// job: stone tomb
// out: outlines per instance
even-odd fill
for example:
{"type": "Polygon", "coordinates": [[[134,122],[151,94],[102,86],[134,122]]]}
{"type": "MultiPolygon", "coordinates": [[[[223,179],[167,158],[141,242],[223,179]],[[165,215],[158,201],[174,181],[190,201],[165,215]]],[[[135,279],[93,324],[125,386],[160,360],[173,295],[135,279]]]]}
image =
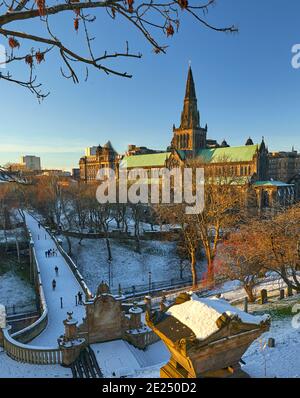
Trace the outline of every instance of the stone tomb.
{"type": "Polygon", "coordinates": [[[135,304],[129,310],[128,315],[123,311],[121,298],[117,298],[110,293],[108,285],[102,282],[99,287],[95,298],[84,303],[86,310],[86,316],[83,320],[83,323],[78,327],[79,335],[85,338],[89,344],[98,343],[119,339],[123,339],[129,342],[138,348],[143,349],[148,345],[158,340],[157,336],[141,321],[141,317],[143,310],[135,304]]]}
{"type": "Polygon", "coordinates": [[[85,303],[86,311],[86,316],[83,321],[83,323],[79,327],[79,333],[87,338],[89,344],[90,343],[103,342],[116,339],[122,339],[127,325],[127,321],[124,313],[122,309],[121,301],[117,299],[109,293],[109,289],[107,285],[102,282],[99,287],[95,298],[85,303]]]}
{"type": "Polygon", "coordinates": [[[256,317],[237,309],[224,300],[220,300],[212,298],[200,298],[196,295],[182,294],[177,297],[175,303],[159,311],[147,312],[146,319],[148,325],[162,340],[166,345],[171,355],[169,362],[161,368],[160,376],[164,378],[187,378],[210,377],[248,377],[240,368],[240,360],[242,356],[254,340],[269,329],[270,321],[269,316],[256,317]]]}

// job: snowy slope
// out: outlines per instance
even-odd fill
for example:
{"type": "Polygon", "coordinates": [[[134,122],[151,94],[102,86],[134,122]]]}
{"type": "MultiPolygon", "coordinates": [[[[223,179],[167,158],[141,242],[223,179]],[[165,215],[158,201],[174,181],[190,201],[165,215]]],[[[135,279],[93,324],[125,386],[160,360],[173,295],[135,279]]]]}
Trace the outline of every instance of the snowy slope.
{"type": "Polygon", "coordinates": [[[0,304],[11,307],[12,305],[21,306],[25,306],[29,303],[33,303],[35,300],[35,293],[33,287],[27,282],[21,279],[19,276],[12,272],[8,272],[0,276],[0,304]]]}
{"type": "MultiPolygon", "coordinates": [[[[149,271],[151,275],[152,282],[176,281],[180,281],[180,261],[176,254],[176,243],[172,242],[146,241],[141,241],[141,255],[134,250],[134,242],[130,241],[128,244],[122,243],[115,239],[110,239],[113,260],[108,265],[106,244],[104,239],[85,239],[79,246],[78,239],[71,238],[72,244],[73,258],[91,291],[95,293],[101,280],[109,281],[109,268],[111,273],[111,288],[117,290],[119,282],[123,289],[127,288],[131,289],[132,286],[145,285],[147,286],[149,278],[149,271]]],[[[183,277],[188,278],[191,276],[189,264],[183,271],[183,277]]],[[[198,267],[200,277],[200,268],[204,270],[204,265],[200,264],[198,267]]]]}
{"type": "Polygon", "coordinates": [[[292,326],[292,317],[287,317],[289,318],[274,320],[272,321],[270,331],[264,334],[260,340],[256,340],[249,348],[243,358],[246,364],[243,368],[251,377],[266,377],[289,378],[300,378],[300,328],[297,329],[292,326]],[[269,348],[268,346],[263,350],[262,348],[267,341],[269,337],[275,338],[276,348],[269,348]]]}

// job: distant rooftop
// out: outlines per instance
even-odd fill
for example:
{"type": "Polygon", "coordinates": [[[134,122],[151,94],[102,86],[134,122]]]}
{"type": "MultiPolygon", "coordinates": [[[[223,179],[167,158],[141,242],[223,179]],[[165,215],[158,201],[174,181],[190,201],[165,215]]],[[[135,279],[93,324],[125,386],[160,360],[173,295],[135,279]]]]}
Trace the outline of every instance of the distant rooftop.
{"type": "Polygon", "coordinates": [[[293,186],[293,184],[283,183],[285,182],[277,181],[270,180],[268,181],[258,181],[254,182],[253,186],[267,186],[284,187],[289,187],[293,186]]]}
{"type": "Polygon", "coordinates": [[[120,168],[134,168],[155,167],[164,167],[165,165],[166,160],[168,159],[171,154],[171,152],[164,152],[160,153],[148,154],[141,155],[125,156],[120,163],[120,168]]]}

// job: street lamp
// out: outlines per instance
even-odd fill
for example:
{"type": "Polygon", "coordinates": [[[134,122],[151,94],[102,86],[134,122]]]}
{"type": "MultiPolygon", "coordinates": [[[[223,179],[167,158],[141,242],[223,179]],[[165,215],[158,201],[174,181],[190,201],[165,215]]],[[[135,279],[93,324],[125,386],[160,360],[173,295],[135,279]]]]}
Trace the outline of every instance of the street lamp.
{"type": "Polygon", "coordinates": [[[149,290],[148,288],[149,291],[149,295],[151,291],[152,276],[152,274],[150,270],[148,276],[149,290]]]}
{"type": "Polygon", "coordinates": [[[111,288],[113,286],[112,281],[111,266],[111,260],[108,260],[108,268],[109,266],[108,272],[109,276],[108,274],[109,280],[109,288],[111,288]]]}

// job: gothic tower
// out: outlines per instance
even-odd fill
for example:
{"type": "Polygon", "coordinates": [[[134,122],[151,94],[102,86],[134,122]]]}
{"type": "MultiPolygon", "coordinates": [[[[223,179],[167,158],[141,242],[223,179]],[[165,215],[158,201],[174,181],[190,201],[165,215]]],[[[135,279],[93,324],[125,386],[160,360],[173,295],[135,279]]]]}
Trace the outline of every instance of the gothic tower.
{"type": "Polygon", "coordinates": [[[192,151],[194,156],[197,154],[198,150],[206,147],[207,125],[204,129],[200,127],[200,117],[197,105],[197,100],[193,76],[191,67],[189,67],[184,102],[183,110],[181,114],[181,122],[179,128],[173,127],[173,133],[174,133],[171,145],[172,148],[180,150],[192,151]]]}

